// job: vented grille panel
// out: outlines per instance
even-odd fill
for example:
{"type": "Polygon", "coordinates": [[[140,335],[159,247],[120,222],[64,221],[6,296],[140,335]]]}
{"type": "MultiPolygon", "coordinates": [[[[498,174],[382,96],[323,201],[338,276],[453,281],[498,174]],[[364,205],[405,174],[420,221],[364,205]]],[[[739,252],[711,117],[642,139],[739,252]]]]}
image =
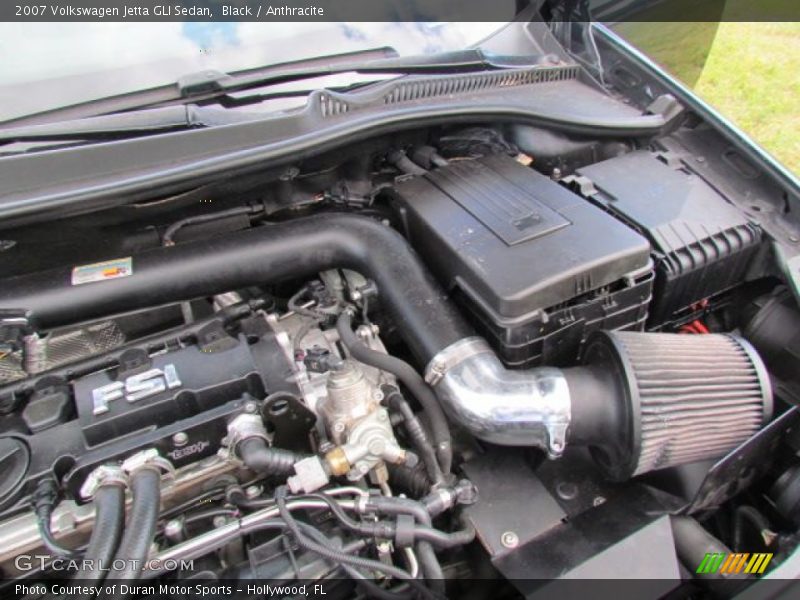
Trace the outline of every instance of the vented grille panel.
{"type": "MultiPolygon", "coordinates": [[[[413,78],[406,78],[390,83],[384,95],[367,102],[358,102],[348,99],[348,95],[323,92],[319,97],[319,113],[324,118],[335,117],[360,108],[366,108],[378,105],[393,105],[423,99],[474,93],[499,88],[513,87],[577,79],[579,67],[575,65],[540,67],[529,69],[494,71],[457,75],[443,75],[439,77],[413,78]]],[[[355,98],[357,93],[350,97],[355,98]]]]}
{"type": "Polygon", "coordinates": [[[450,76],[437,79],[399,82],[394,89],[387,94],[384,99],[384,104],[393,104],[427,98],[456,94],[473,93],[492,88],[509,87],[575,79],[578,74],[578,66],[567,66],[515,71],[499,71],[458,76],[450,76]]]}

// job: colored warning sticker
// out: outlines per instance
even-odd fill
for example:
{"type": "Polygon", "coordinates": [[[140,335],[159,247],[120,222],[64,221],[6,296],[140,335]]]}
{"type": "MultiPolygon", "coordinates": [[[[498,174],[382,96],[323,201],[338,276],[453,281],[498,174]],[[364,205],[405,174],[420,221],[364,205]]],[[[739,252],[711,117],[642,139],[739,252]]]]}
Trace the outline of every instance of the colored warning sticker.
{"type": "Polygon", "coordinates": [[[71,285],[77,285],[120,278],[129,276],[133,273],[131,257],[127,257],[86,265],[77,266],[72,269],[71,285]]]}

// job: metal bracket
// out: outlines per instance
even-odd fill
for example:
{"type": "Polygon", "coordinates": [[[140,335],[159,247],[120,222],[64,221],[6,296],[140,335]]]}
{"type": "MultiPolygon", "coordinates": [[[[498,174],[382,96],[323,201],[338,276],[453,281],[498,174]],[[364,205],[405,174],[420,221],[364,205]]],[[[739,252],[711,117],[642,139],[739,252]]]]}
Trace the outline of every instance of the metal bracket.
{"type": "Polygon", "coordinates": [[[223,91],[225,82],[231,79],[231,76],[223,72],[215,70],[207,70],[190,74],[179,78],[176,84],[179,92],[183,98],[188,98],[194,96],[223,91]]]}

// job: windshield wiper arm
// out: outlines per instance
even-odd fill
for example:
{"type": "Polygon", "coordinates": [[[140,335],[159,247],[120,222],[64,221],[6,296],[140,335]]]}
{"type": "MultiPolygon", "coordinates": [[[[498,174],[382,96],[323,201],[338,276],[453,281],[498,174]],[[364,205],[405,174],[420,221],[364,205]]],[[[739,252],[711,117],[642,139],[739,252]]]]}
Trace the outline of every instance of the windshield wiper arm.
{"type": "Polygon", "coordinates": [[[184,105],[163,107],[42,124],[0,129],[0,145],[19,142],[73,140],[95,140],[114,139],[197,128],[245,122],[260,119],[263,115],[233,111],[219,108],[184,105]]]}
{"type": "Polygon", "coordinates": [[[479,49],[471,49],[431,55],[399,57],[391,47],[374,50],[336,55],[276,65],[230,74],[214,71],[206,71],[182,77],[174,84],[107,98],[23,117],[0,124],[0,134],[4,128],[45,123],[67,119],[78,119],[116,113],[148,107],[176,104],[211,102],[232,93],[349,72],[368,74],[438,74],[527,67],[537,65],[537,57],[525,57],[489,55],[479,49]],[[375,54],[381,54],[383,58],[375,58],[375,54]]]}
{"type": "MultiPolygon", "coordinates": [[[[193,90],[199,93],[203,93],[203,80],[212,81],[227,77],[236,78],[268,77],[273,73],[296,69],[315,69],[333,68],[339,64],[385,59],[399,56],[394,48],[385,46],[377,48],[322,56],[243,70],[228,74],[210,70],[188,75],[175,82],[160,86],[97,99],[72,105],[25,115],[0,122],[0,132],[7,128],[81,119],[179,102],[184,99],[187,92],[193,90]]],[[[206,91],[211,91],[213,84],[206,91]]]]}
{"type": "MultiPolygon", "coordinates": [[[[0,129],[0,146],[17,142],[56,141],[78,140],[85,141],[97,141],[126,138],[198,128],[204,128],[260,120],[266,117],[263,113],[245,112],[230,109],[265,101],[295,97],[304,98],[313,93],[314,89],[300,89],[253,95],[242,98],[223,96],[218,103],[222,108],[192,104],[163,106],[90,117],[0,129]]],[[[375,82],[360,82],[350,85],[325,88],[342,94],[375,82]]]]}

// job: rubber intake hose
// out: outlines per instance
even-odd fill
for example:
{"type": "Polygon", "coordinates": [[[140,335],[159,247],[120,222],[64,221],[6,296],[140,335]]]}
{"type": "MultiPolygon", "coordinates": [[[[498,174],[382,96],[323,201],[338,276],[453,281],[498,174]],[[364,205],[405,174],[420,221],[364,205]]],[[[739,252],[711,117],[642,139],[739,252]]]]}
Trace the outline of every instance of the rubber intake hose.
{"type": "MultiPolygon", "coordinates": [[[[92,533],[84,557],[89,568],[83,568],[76,573],[74,579],[87,587],[99,584],[105,577],[104,565],[110,564],[118,547],[124,523],[125,507],[125,494],[123,486],[118,484],[106,484],[99,487],[94,496],[95,517],[92,533]]],[[[91,598],[90,594],[79,598],[91,598]]]]}
{"type": "Polygon", "coordinates": [[[269,475],[288,475],[293,473],[293,465],[303,459],[304,455],[287,450],[269,447],[264,439],[259,437],[251,437],[241,441],[236,447],[236,451],[244,464],[250,469],[260,474],[269,475]]]}
{"type": "Polygon", "coordinates": [[[160,506],[160,490],[161,474],[156,468],[142,467],[136,471],[131,478],[132,502],[130,517],[124,532],[122,540],[114,558],[113,564],[119,563],[123,568],[110,571],[107,580],[135,580],[140,577],[152,543],[155,535],[160,506]]]}
{"type": "Polygon", "coordinates": [[[440,350],[473,332],[404,238],[396,231],[368,217],[337,213],[329,213],[253,229],[233,235],[148,250],[131,258],[131,270],[113,279],[74,285],[72,266],[9,278],[0,289],[0,308],[26,309],[35,328],[47,329],[142,308],[209,296],[252,285],[275,283],[291,278],[309,277],[323,270],[342,268],[354,270],[376,282],[381,300],[401,327],[400,334],[418,359],[425,364],[440,350]]]}
{"type": "Polygon", "coordinates": [[[393,356],[373,350],[362,343],[352,330],[352,317],[349,311],[345,309],[337,319],[337,331],[341,341],[353,358],[363,363],[393,374],[408,388],[424,409],[429,421],[437,455],[442,472],[449,473],[452,461],[451,435],[447,420],[440,404],[433,391],[416,371],[407,363],[393,356]]]}

